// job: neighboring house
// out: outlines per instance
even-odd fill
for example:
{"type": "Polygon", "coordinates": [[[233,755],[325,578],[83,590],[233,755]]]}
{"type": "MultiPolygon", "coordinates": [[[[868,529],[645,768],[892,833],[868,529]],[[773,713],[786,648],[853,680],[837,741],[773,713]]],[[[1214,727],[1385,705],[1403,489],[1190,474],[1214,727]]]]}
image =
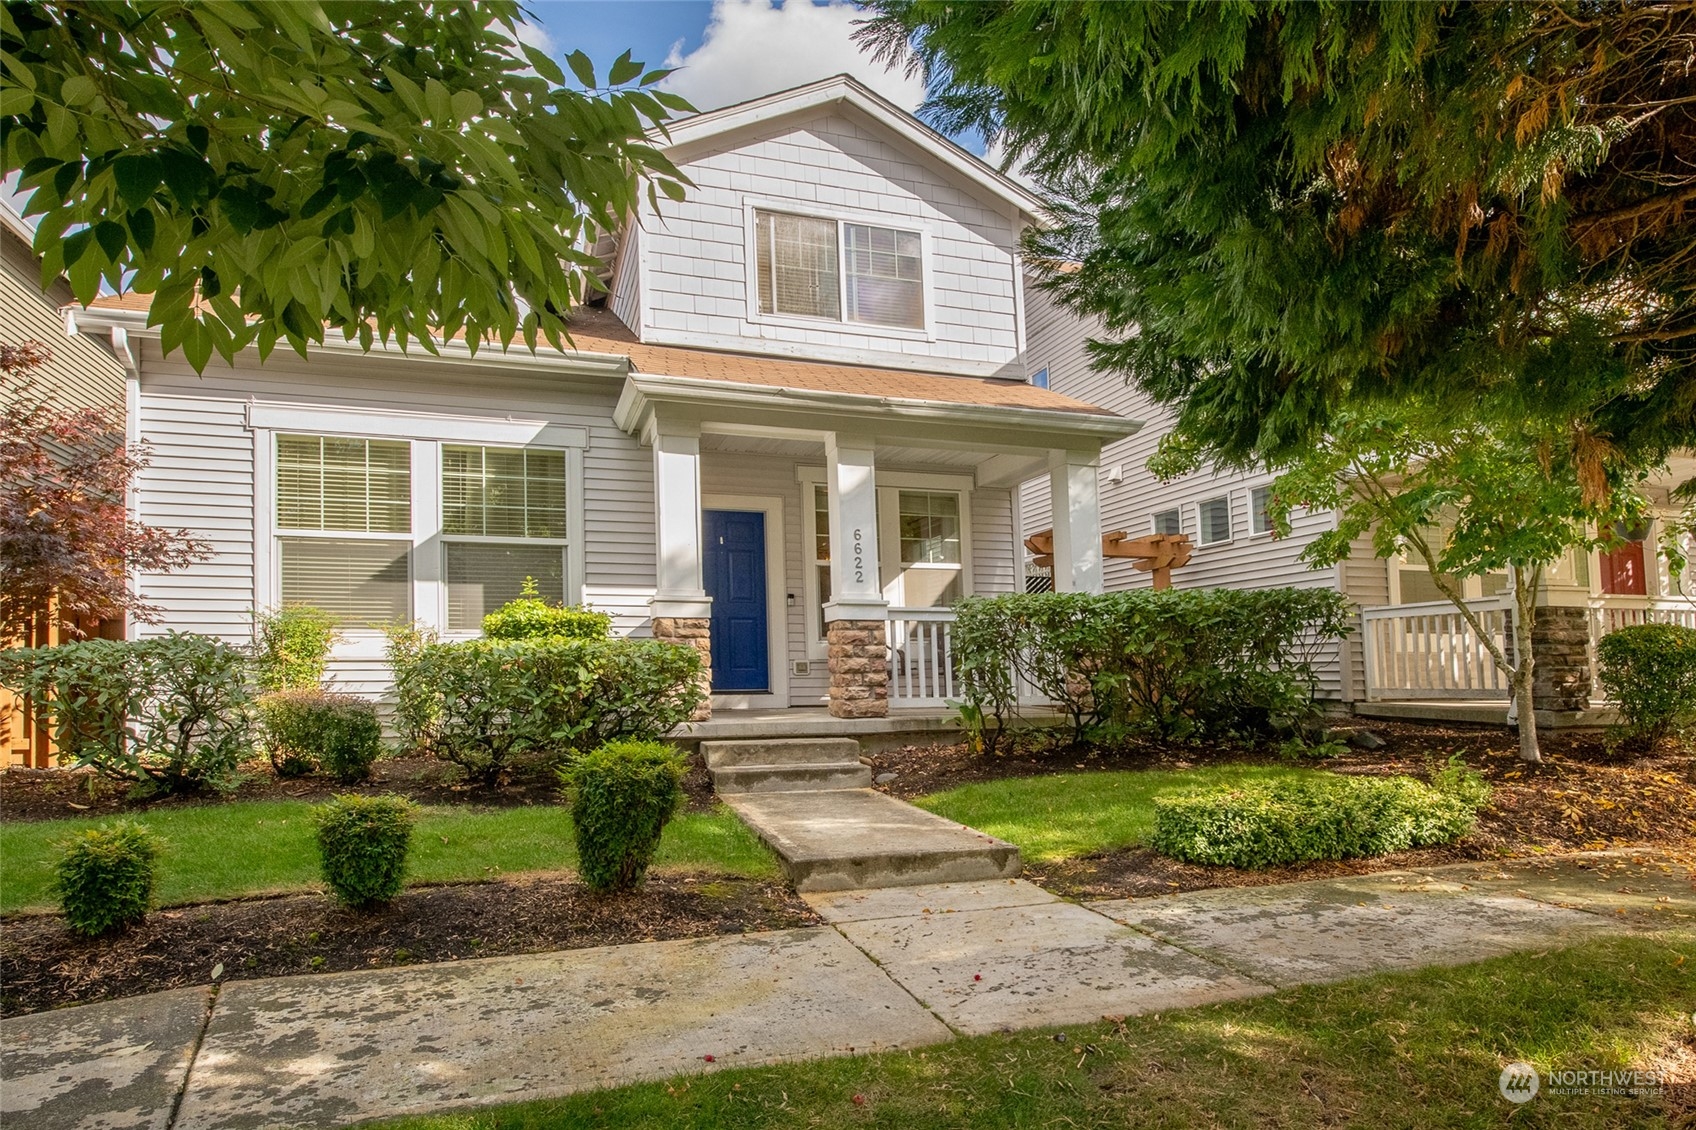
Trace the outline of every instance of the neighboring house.
{"type": "MultiPolygon", "coordinates": [[[[1203,470],[1166,483],[1149,473],[1146,463],[1173,424],[1173,415],[1119,375],[1093,371],[1085,342],[1103,334],[1099,321],[1079,317],[1058,305],[1051,293],[1025,281],[1029,319],[1027,364],[1033,383],[1145,422],[1142,430],[1102,448],[1098,504],[1104,531],[1186,534],[1195,546],[1189,563],[1171,573],[1174,588],[1317,586],[1336,588],[1360,610],[1359,630],[1324,657],[1320,671],[1322,696],[1387,716],[1430,713],[1429,703],[1499,703],[1489,711],[1499,716],[1509,698],[1507,685],[1464,620],[1440,593],[1420,561],[1377,558],[1367,537],[1357,541],[1350,559],[1315,571],[1300,560],[1301,552],[1336,520],[1331,512],[1297,512],[1288,537],[1276,537],[1264,511],[1273,476],[1263,472],[1203,470]]],[[[1580,708],[1576,690],[1599,698],[1593,677],[1593,641],[1608,630],[1649,619],[1696,625],[1696,575],[1675,576],[1658,552],[1660,516],[1618,551],[1575,553],[1551,573],[1538,642],[1540,702],[1562,712],[1580,708]]],[[[1511,630],[1505,574],[1467,579],[1464,589],[1501,640],[1511,630]]],[[[1049,482],[1034,479],[1021,489],[1021,536],[1048,528],[1049,482]]],[[[1681,458],[1651,491],[1662,517],[1678,512],[1669,489],[1696,475],[1696,458],[1681,458]]],[[[1132,570],[1130,561],[1109,559],[1104,582],[1109,591],[1149,586],[1150,575],[1132,570]]],[[[1044,584],[1027,563],[1032,588],[1044,584]]],[[[1485,716],[1463,705],[1456,714],[1485,716]]]]}
{"type": "MultiPolygon", "coordinates": [[[[64,316],[59,312],[72,298],[68,282],[56,278],[44,292],[41,283],[41,261],[32,250],[33,230],[6,204],[0,201],[0,343],[13,346],[34,340],[47,347],[52,356],[32,374],[37,384],[67,408],[110,408],[116,418],[124,416],[124,370],[106,342],[67,335],[64,316]]],[[[48,730],[37,725],[28,705],[0,688],[0,766],[48,767],[53,750],[48,730]]],[[[47,646],[62,641],[62,626],[44,612],[27,640],[0,642],[47,646]]],[[[121,623],[84,624],[84,631],[109,637],[121,635],[121,623]]],[[[0,390],[0,412],[10,408],[10,390],[0,390]]]]}
{"type": "Polygon", "coordinates": [[[199,376],[145,327],[145,300],[114,297],[69,314],[80,333],[127,342],[135,428],[154,453],[137,495],[142,520],[187,529],[214,547],[211,558],[174,574],[140,578],[142,596],[165,610],[164,627],[247,640],[254,610],[301,601],[344,617],[331,678],[347,689],[380,694],[389,686],[379,623],[414,620],[453,639],[476,634],[482,617],[534,578],[545,596],[608,610],[619,633],[683,640],[709,651],[716,708],[828,705],[837,716],[877,716],[893,707],[939,707],[953,691],[947,627],[959,596],[1016,589],[1022,565],[1014,503],[1017,485],[1040,471],[1055,480],[1060,585],[1099,591],[1101,574],[1096,462],[1102,444],[1129,436],[1138,424],[1101,407],[1028,384],[1019,239],[1041,208],[1027,192],[849,78],[839,77],[675,123],[667,152],[695,185],[686,202],[640,213],[615,242],[607,304],[577,312],[571,352],[373,350],[329,343],[304,360],[277,352],[262,366],[252,350],[199,376]]]}

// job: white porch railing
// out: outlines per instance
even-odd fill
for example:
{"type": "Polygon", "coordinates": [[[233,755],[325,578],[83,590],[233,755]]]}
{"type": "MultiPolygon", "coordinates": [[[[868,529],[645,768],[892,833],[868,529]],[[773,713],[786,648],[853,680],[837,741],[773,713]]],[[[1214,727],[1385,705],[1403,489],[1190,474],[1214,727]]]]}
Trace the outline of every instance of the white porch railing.
{"type": "MultiPolygon", "coordinates": [[[[1478,635],[1451,602],[1440,601],[1363,609],[1362,613],[1368,700],[1469,699],[1503,701],[1511,696],[1507,676],[1498,668],[1478,635]]],[[[1673,623],[1696,628],[1696,601],[1683,598],[1658,598],[1611,595],[1592,599],[1589,609],[1589,655],[1592,674],[1597,670],[1596,645],[1602,636],[1621,628],[1647,623],[1673,623]]],[[[1468,602],[1503,652],[1511,657],[1512,596],[1503,596],[1468,602]]],[[[1592,682],[1592,702],[1603,702],[1603,692],[1598,680],[1592,682]]]]}
{"type": "Polygon", "coordinates": [[[891,708],[910,707],[939,707],[958,697],[951,637],[956,614],[948,608],[889,608],[886,627],[888,647],[889,689],[888,701],[891,708]]]}
{"type": "MultiPolygon", "coordinates": [[[[1362,610],[1367,696],[1369,700],[1461,699],[1504,700],[1509,696],[1509,682],[1478,633],[1453,604],[1445,600],[1362,610]]],[[[1504,596],[1468,602],[1492,640],[1505,652],[1511,654],[1512,597],[1504,596]]]]}

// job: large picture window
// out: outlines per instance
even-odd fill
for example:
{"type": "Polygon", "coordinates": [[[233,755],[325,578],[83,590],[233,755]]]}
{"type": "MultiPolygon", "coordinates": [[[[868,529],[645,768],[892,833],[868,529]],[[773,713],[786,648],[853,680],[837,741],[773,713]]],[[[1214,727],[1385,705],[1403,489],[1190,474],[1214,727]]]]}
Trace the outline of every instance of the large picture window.
{"type": "Polygon", "coordinates": [[[448,630],[469,631],[479,629],[483,616],[518,596],[528,578],[535,583],[539,596],[553,604],[565,600],[564,552],[567,538],[565,454],[561,451],[487,446],[442,445],[442,525],[448,630]]]}
{"type": "Polygon", "coordinates": [[[354,627],[412,619],[410,558],[412,521],[410,446],[407,442],[280,434],[276,443],[276,516],[281,604],[311,604],[337,615],[354,627]]]}
{"type": "Polygon", "coordinates": [[[919,232],[760,210],[755,212],[755,260],[760,313],[769,315],[794,316],[921,330],[925,325],[923,240],[919,232]]]}

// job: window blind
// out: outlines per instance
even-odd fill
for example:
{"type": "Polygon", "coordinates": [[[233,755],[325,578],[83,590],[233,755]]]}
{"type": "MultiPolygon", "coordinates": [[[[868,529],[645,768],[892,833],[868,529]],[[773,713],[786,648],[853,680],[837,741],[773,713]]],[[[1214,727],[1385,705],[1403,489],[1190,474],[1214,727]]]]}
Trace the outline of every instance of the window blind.
{"type": "Polygon", "coordinates": [[[412,620],[409,543],[395,540],[279,537],[281,600],[282,604],[306,604],[320,608],[360,627],[412,620]]]}
{"type": "Polygon", "coordinates": [[[442,486],[443,530],[446,535],[559,539],[566,536],[566,473],[564,452],[537,449],[444,445],[442,449],[442,486]]]}
{"type": "Polygon", "coordinates": [[[519,596],[526,578],[535,580],[539,596],[550,604],[564,601],[564,549],[558,546],[497,544],[474,542],[447,542],[444,546],[444,572],[447,594],[447,629],[454,631],[473,631],[479,629],[484,616],[519,596]]]}
{"type": "Polygon", "coordinates": [[[845,245],[847,320],[893,326],[922,327],[924,323],[921,240],[918,233],[847,223],[843,228],[845,245]]]}
{"type": "Polygon", "coordinates": [[[277,524],[280,529],[389,533],[411,532],[410,445],[404,441],[386,441],[324,436],[278,435],[276,439],[277,524]]]}
{"type": "Polygon", "coordinates": [[[837,238],[837,227],[834,221],[776,213],[756,212],[756,259],[761,312],[838,319],[840,315],[837,238]]]}

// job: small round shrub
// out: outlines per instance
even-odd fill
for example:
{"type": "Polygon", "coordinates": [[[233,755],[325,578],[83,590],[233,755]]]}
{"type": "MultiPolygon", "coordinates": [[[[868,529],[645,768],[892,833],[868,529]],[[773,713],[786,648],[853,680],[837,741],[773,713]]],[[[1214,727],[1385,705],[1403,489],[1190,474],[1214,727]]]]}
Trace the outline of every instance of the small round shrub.
{"type": "Polygon", "coordinates": [[[416,808],[403,797],[342,795],[315,809],[316,838],[323,878],[338,901],[351,908],[363,909],[387,903],[402,891],[416,808]]]}
{"type": "Polygon", "coordinates": [[[571,795],[580,877],[595,892],[629,891],[641,882],[658,846],[663,828],[677,811],[683,799],[682,781],[685,767],[677,751],[656,741],[613,741],[597,748],[560,773],[571,795]]]}
{"type": "Polygon", "coordinates": [[[1643,624],[1620,629],[1603,636],[1598,644],[1599,680],[1620,712],[1622,737],[1630,748],[1649,749],[1687,729],[1696,718],[1696,629],[1672,624],[1643,624]]]}
{"type": "Polygon", "coordinates": [[[158,844],[147,826],[128,821],[119,821],[72,835],[61,844],[62,852],[55,869],[54,887],[68,926],[74,932],[92,938],[141,921],[152,904],[158,844]]]}
{"type": "Polygon", "coordinates": [[[272,692],[258,700],[266,751],[279,777],[297,777],[321,768],[342,783],[357,783],[368,778],[371,765],[381,752],[381,725],[374,702],[354,695],[311,689],[272,692]]]}
{"type": "Polygon", "coordinates": [[[611,618],[608,614],[574,606],[550,605],[540,598],[533,579],[527,577],[520,597],[486,615],[481,622],[485,638],[501,640],[564,639],[606,639],[610,633],[611,618]]]}
{"type": "Polygon", "coordinates": [[[337,632],[337,618],[327,611],[307,605],[289,605],[277,610],[255,614],[252,656],[255,681],[261,691],[315,688],[322,679],[337,632]]]}

